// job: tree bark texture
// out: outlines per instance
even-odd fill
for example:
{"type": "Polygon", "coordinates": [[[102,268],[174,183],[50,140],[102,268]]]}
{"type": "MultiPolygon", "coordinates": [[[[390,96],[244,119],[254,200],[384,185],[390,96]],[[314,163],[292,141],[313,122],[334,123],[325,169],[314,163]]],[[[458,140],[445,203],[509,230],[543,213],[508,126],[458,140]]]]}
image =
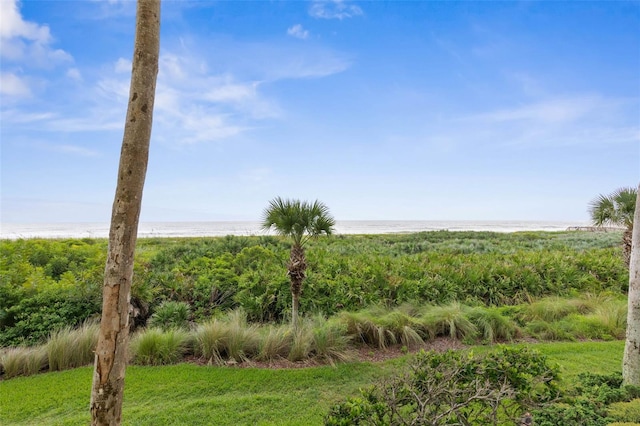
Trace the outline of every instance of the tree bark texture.
{"type": "Polygon", "coordinates": [[[305,257],[304,248],[298,244],[294,244],[291,249],[289,265],[288,266],[288,273],[291,285],[292,303],[292,323],[295,328],[298,323],[299,301],[303,282],[306,277],[306,270],[307,266],[305,257]]]}
{"type": "MultiPolygon", "coordinates": [[[[632,236],[632,244],[630,257],[629,272],[628,307],[626,338],[622,370],[624,384],[640,386],[640,195],[636,198],[632,236]]],[[[640,184],[637,191],[640,194],[640,184]]]]}
{"type": "Polygon", "coordinates": [[[632,237],[633,230],[630,228],[624,230],[623,237],[623,259],[627,267],[630,266],[632,246],[632,241],[633,235],[632,237]]]}
{"type": "Polygon", "coordinates": [[[93,425],[119,425],[121,420],[129,326],[130,292],[133,274],[134,255],[142,196],[148,160],[159,55],[160,0],[137,0],[136,26],[130,92],[120,159],[115,197],[113,205],[109,237],[109,245],[104,277],[102,315],[96,353],[90,406],[93,425]]]}

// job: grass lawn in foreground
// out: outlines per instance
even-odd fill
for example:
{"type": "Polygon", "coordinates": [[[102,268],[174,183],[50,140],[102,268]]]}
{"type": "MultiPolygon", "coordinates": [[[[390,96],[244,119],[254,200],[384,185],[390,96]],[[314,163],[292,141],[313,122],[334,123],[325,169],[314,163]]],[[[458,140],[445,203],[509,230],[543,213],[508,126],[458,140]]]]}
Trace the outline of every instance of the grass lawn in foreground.
{"type": "MultiPolygon", "coordinates": [[[[386,373],[392,372],[399,364],[398,359],[381,364],[361,363],[340,364],[335,367],[321,367],[281,370],[205,367],[188,364],[159,367],[128,366],[124,402],[124,425],[320,425],[330,406],[357,392],[358,388],[369,384],[386,373]]],[[[91,385],[92,367],[0,381],[0,425],[88,425],[90,418],[88,410],[91,385]]],[[[570,382],[580,372],[609,373],[620,371],[624,345],[623,341],[608,342],[550,343],[532,345],[548,356],[549,360],[559,364],[565,381],[570,382]]]]}

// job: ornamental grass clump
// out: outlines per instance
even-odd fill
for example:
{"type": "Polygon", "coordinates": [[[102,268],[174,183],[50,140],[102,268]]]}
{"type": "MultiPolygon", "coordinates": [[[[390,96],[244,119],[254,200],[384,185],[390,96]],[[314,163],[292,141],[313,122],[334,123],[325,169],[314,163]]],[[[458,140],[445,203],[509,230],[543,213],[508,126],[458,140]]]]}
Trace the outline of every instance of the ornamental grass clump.
{"type": "Polygon", "coordinates": [[[260,333],[258,353],[256,359],[260,361],[267,361],[282,358],[286,358],[290,352],[293,338],[293,327],[289,324],[273,325],[275,324],[269,324],[260,328],[260,333]]]}
{"type": "Polygon", "coordinates": [[[132,339],[130,345],[131,358],[133,363],[141,365],[164,365],[179,363],[189,351],[191,344],[191,337],[189,333],[180,329],[173,329],[166,331],[156,328],[151,328],[135,335],[132,339]]]}
{"type": "Polygon", "coordinates": [[[227,328],[225,344],[226,343],[225,351],[228,358],[236,362],[242,362],[254,358],[258,353],[260,345],[260,338],[257,325],[248,325],[245,311],[239,310],[235,310],[228,314],[225,320],[227,328]]]}
{"type": "Polygon", "coordinates": [[[383,325],[378,323],[380,314],[384,314],[384,310],[377,307],[358,312],[342,312],[338,315],[338,319],[346,326],[347,334],[353,337],[354,341],[377,347],[383,349],[390,345],[397,344],[397,339],[394,333],[383,325]]]}
{"type": "Polygon", "coordinates": [[[289,353],[287,357],[290,361],[301,361],[308,358],[312,350],[314,341],[314,321],[308,318],[304,318],[298,322],[297,326],[293,326],[293,332],[291,346],[289,353]]]}
{"type": "Polygon", "coordinates": [[[455,302],[448,305],[432,307],[423,313],[420,320],[431,339],[440,336],[448,336],[452,338],[457,338],[462,340],[476,336],[477,328],[466,316],[465,309],[460,303],[455,302]]]}
{"type": "Polygon", "coordinates": [[[500,313],[499,309],[493,308],[475,307],[469,309],[466,314],[470,322],[474,324],[477,329],[478,335],[483,340],[488,342],[507,341],[511,341],[522,334],[520,329],[512,319],[505,316],[500,313]]]}
{"type": "Polygon", "coordinates": [[[311,351],[314,357],[322,361],[326,361],[333,365],[337,362],[343,362],[350,359],[349,347],[351,339],[346,333],[346,327],[344,324],[334,320],[328,320],[321,316],[317,316],[314,321],[311,351]]]}
{"type": "Polygon", "coordinates": [[[549,298],[544,298],[525,306],[521,314],[524,321],[540,321],[551,322],[560,320],[571,314],[580,313],[579,305],[570,301],[572,300],[558,297],[547,297],[549,298]]]}
{"type": "Polygon", "coordinates": [[[206,359],[211,364],[217,364],[219,365],[223,363],[223,356],[225,353],[228,330],[227,324],[219,319],[215,318],[207,322],[198,326],[195,332],[194,339],[195,341],[194,346],[195,354],[206,359]]]}
{"type": "Polygon", "coordinates": [[[45,348],[41,346],[35,347],[19,347],[0,349],[0,371],[6,379],[19,376],[27,376],[36,374],[46,368],[47,364],[47,354],[45,348]]]}
{"type": "Polygon", "coordinates": [[[91,364],[94,362],[95,354],[95,349],[98,338],[99,324],[89,321],[75,329],[66,327],[52,333],[44,347],[47,352],[49,371],[59,371],[91,364]]]}

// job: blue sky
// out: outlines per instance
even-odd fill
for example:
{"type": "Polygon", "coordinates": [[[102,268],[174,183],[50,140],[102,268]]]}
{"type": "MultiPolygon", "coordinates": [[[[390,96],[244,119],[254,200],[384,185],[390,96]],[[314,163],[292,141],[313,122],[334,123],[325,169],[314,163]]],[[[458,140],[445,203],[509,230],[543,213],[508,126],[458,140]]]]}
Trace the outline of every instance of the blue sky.
{"type": "MultiPolygon", "coordinates": [[[[337,220],[588,220],[587,203],[598,194],[638,183],[640,171],[640,2],[531,2],[166,1],[162,5],[160,66],[150,155],[141,221],[257,220],[273,196],[325,201],[337,220]]],[[[131,1],[0,1],[1,222],[107,222],[110,217],[128,95],[136,4],[131,1]]]]}

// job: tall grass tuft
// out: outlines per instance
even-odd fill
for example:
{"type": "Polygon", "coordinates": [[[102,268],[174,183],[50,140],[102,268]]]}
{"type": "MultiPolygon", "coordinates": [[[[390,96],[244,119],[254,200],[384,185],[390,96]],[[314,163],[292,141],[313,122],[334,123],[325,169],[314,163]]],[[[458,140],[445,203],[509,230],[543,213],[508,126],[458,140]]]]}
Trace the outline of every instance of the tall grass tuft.
{"type": "Polygon", "coordinates": [[[333,365],[336,361],[343,362],[350,359],[349,349],[350,339],[346,332],[346,326],[342,323],[325,319],[323,316],[318,316],[314,319],[313,334],[313,339],[311,351],[315,357],[321,360],[326,361],[333,365]]]}
{"type": "Polygon", "coordinates": [[[35,347],[19,347],[0,349],[0,369],[6,379],[22,375],[26,376],[36,374],[46,368],[47,364],[47,353],[43,346],[35,347]]]}
{"type": "Polygon", "coordinates": [[[313,348],[314,338],[314,324],[312,319],[304,318],[293,330],[291,346],[288,356],[289,361],[300,361],[308,358],[313,348]]]}
{"type": "MultiPolygon", "coordinates": [[[[413,347],[425,343],[418,330],[420,329],[420,325],[419,321],[408,313],[397,310],[393,310],[377,319],[377,323],[394,336],[393,340],[402,344],[408,347],[413,347]]],[[[420,311],[414,310],[410,310],[408,311],[417,313],[420,311]]]]}
{"type": "Polygon", "coordinates": [[[581,305],[572,300],[558,297],[547,297],[525,306],[521,313],[523,321],[539,321],[552,322],[560,320],[571,314],[580,313],[580,309],[581,305]]]}
{"type": "Polygon", "coordinates": [[[223,361],[223,357],[226,349],[228,329],[227,325],[219,319],[215,318],[207,322],[198,326],[195,332],[195,354],[208,360],[210,364],[222,365],[223,361]]]}
{"type": "Polygon", "coordinates": [[[173,329],[166,331],[155,328],[151,328],[135,335],[130,344],[130,352],[133,363],[143,365],[160,365],[175,364],[182,360],[189,348],[190,340],[190,336],[188,332],[180,329],[173,329]]]}
{"type": "Polygon", "coordinates": [[[237,309],[228,314],[225,321],[227,326],[226,347],[228,358],[236,362],[241,362],[249,360],[257,355],[260,344],[260,337],[257,325],[248,325],[246,314],[242,309],[237,309]]]}
{"type": "Polygon", "coordinates": [[[45,346],[50,371],[59,371],[91,364],[94,360],[94,351],[97,344],[98,337],[99,325],[93,322],[87,322],[78,328],[74,329],[66,327],[52,333],[45,346]]]}
{"type": "Polygon", "coordinates": [[[420,321],[431,338],[438,336],[447,336],[460,339],[473,338],[477,332],[477,327],[465,316],[464,307],[460,304],[455,302],[448,305],[432,307],[421,316],[420,321]]]}
{"type": "Polygon", "coordinates": [[[262,361],[267,361],[282,358],[286,358],[290,352],[293,338],[293,330],[290,324],[277,325],[271,324],[265,326],[260,329],[259,347],[256,359],[262,361]]]}
{"type": "Polygon", "coordinates": [[[348,336],[352,336],[354,341],[357,341],[383,349],[389,345],[397,343],[396,337],[392,331],[387,329],[384,325],[378,322],[379,317],[386,312],[377,307],[358,312],[342,312],[338,315],[338,319],[345,324],[348,336]]]}
{"type": "Polygon", "coordinates": [[[476,327],[481,338],[488,342],[505,341],[511,341],[516,337],[520,335],[521,331],[513,320],[502,315],[498,309],[494,308],[475,307],[469,309],[467,313],[467,317],[476,327]]]}
{"type": "Polygon", "coordinates": [[[558,322],[549,322],[541,320],[534,320],[525,327],[526,332],[533,337],[541,340],[558,341],[574,341],[575,337],[571,331],[567,330],[566,323],[558,322]]]}

